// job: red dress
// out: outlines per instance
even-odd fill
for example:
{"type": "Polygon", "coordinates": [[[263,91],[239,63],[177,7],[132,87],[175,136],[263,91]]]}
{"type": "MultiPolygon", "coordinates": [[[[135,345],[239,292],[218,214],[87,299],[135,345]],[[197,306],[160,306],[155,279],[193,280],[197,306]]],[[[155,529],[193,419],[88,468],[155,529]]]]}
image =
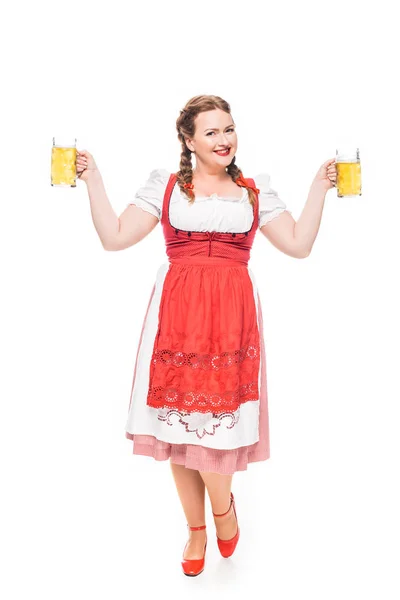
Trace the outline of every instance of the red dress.
{"type": "MultiPolygon", "coordinates": [[[[145,411],[153,415],[157,414],[157,422],[165,433],[154,430],[154,435],[127,430],[126,437],[134,441],[133,453],[147,455],[159,460],[168,459],[195,469],[230,474],[247,468],[247,463],[269,459],[269,431],[265,360],[261,307],[258,294],[248,268],[250,252],[258,226],[258,194],[253,210],[253,222],[250,229],[241,233],[228,233],[179,230],[172,226],[169,216],[170,199],[177,175],[171,174],[165,190],[161,219],[169,265],[160,289],[160,297],[157,306],[157,325],[152,345],[147,384],[147,395],[142,400],[143,427],[147,430],[145,411]],[[244,420],[247,414],[249,426],[244,420]]],[[[139,353],[148,314],[146,314],[137,356],[131,395],[130,410],[139,353]]],[[[253,179],[247,179],[247,184],[258,192],[253,179]]],[[[148,311],[154,299],[153,288],[148,311]]]]}

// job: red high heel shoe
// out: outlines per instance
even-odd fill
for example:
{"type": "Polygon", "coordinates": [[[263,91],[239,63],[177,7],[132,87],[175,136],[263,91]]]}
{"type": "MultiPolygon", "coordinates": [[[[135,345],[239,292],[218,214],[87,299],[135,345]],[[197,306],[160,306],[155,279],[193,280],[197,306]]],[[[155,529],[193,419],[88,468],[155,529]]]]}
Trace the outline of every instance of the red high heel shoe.
{"type": "MultiPolygon", "coordinates": [[[[237,523],[237,531],[234,537],[228,540],[224,540],[220,539],[217,534],[217,539],[218,547],[222,556],[226,558],[230,557],[233,553],[235,549],[239,539],[240,533],[240,529],[237,523]]],[[[219,514],[212,513],[216,517],[222,517],[226,515],[230,510],[233,505],[235,516],[237,522],[237,518],[235,504],[233,493],[231,491],[230,501],[230,505],[228,509],[225,513],[219,514]]]]}
{"type": "MultiPolygon", "coordinates": [[[[181,562],[184,574],[190,576],[196,576],[200,574],[204,569],[206,548],[207,546],[207,539],[204,548],[204,553],[202,559],[189,559],[183,558],[181,562]]],[[[192,527],[188,525],[188,526],[191,531],[202,530],[206,528],[206,524],[198,527],[192,527]]],[[[184,549],[183,554],[184,555],[188,542],[187,542],[184,549]]]]}

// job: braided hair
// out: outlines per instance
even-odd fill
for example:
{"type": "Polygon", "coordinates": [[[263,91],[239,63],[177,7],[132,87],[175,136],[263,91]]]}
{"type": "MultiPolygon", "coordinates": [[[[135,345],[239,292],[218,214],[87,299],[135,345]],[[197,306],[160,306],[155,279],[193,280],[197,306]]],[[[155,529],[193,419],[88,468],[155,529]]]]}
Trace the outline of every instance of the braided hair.
{"type": "MultiPolygon", "coordinates": [[[[220,109],[231,115],[230,105],[219,96],[209,95],[199,95],[190,99],[181,111],[176,123],[178,138],[181,142],[182,148],[180,162],[180,170],[176,173],[177,177],[177,183],[181,191],[189,197],[189,203],[193,203],[195,199],[194,188],[192,181],[193,176],[192,153],[186,144],[185,138],[193,138],[195,133],[195,118],[199,113],[216,109],[220,109]]],[[[227,173],[231,176],[232,180],[239,185],[248,189],[250,203],[253,207],[256,198],[255,194],[260,191],[253,187],[252,189],[244,178],[241,170],[235,163],[235,155],[226,169],[227,173]]]]}

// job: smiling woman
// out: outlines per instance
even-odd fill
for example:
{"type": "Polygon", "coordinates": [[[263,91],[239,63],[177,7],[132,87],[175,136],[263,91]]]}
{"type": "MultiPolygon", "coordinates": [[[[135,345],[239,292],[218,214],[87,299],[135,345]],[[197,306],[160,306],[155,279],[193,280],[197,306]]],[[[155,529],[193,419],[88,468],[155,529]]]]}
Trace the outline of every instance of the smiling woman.
{"type": "Polygon", "coordinates": [[[247,468],[248,463],[269,459],[269,435],[266,372],[261,305],[255,278],[247,264],[256,231],[284,212],[291,213],[271,185],[269,175],[263,172],[253,179],[245,178],[234,162],[238,143],[236,130],[227,105],[216,97],[198,97],[189,102],[177,123],[178,136],[182,144],[180,171],[171,173],[162,168],[154,169],[130,203],[155,216],[162,224],[168,260],[158,271],[142,330],[137,356],[125,436],[133,441],[133,453],[170,461],[191,469],[229,475],[247,468]],[[196,168],[192,170],[191,153],[196,155],[196,168]]]}
{"type": "Polygon", "coordinates": [[[150,297],[137,349],[125,434],[133,443],[133,453],[169,462],[189,529],[189,537],[181,562],[185,575],[197,575],[203,571],[206,545],[205,528],[205,489],[210,497],[221,556],[232,556],[239,539],[239,529],[231,486],[233,473],[246,470],[250,463],[268,460],[270,453],[267,382],[262,310],[255,277],[248,265],[254,238],[259,229],[284,252],[297,258],[305,257],[316,236],[325,193],[332,186],[333,164],[331,159],[322,165],[313,182],[307,203],[297,224],[272,186],[267,172],[247,179],[235,162],[237,135],[228,103],[218,96],[196,96],[189,101],[177,120],[176,127],[182,147],[179,170],[171,173],[162,168],[154,169],[120,217],[116,219],[94,160],[88,152],[78,154],[79,172],[87,183],[95,226],[106,250],[119,250],[137,244],[161,221],[168,260],[158,270],[150,297]],[[192,167],[192,153],[197,164],[192,167]]]}
{"type": "Polygon", "coordinates": [[[171,173],[162,168],[154,168],[117,221],[108,219],[113,213],[92,157],[86,153],[92,170],[87,177],[93,217],[105,249],[118,250],[137,244],[161,221],[168,261],[160,265],[150,296],[137,350],[125,430],[126,437],[133,442],[133,454],[169,462],[189,529],[189,538],[184,550],[181,567],[186,575],[197,575],[203,571],[206,544],[205,525],[205,489],[210,497],[221,556],[232,556],[239,539],[239,529],[231,486],[233,473],[246,470],[249,464],[270,458],[267,380],[262,308],[255,277],[248,264],[255,235],[259,230],[284,252],[296,258],[304,258],[315,237],[324,194],[332,185],[332,160],[321,166],[313,183],[307,203],[297,224],[283,201],[271,186],[268,172],[247,179],[236,164],[237,134],[228,103],[218,96],[196,96],[189,101],[177,120],[177,134],[182,146],[179,170],[171,173]],[[193,168],[192,154],[197,161],[193,168]]]}

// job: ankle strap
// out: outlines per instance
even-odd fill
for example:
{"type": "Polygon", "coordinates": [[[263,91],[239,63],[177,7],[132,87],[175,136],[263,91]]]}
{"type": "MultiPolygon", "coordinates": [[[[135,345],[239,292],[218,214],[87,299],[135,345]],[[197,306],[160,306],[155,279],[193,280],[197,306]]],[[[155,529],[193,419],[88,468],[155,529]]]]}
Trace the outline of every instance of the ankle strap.
{"type": "Polygon", "coordinates": [[[188,526],[191,531],[204,530],[206,527],[206,525],[199,526],[197,527],[193,527],[188,525],[188,526]]]}
{"type": "Polygon", "coordinates": [[[234,501],[234,497],[231,491],[230,500],[230,504],[228,510],[226,512],[219,514],[217,514],[213,512],[213,516],[217,517],[221,517],[226,515],[229,512],[234,501]]]}

